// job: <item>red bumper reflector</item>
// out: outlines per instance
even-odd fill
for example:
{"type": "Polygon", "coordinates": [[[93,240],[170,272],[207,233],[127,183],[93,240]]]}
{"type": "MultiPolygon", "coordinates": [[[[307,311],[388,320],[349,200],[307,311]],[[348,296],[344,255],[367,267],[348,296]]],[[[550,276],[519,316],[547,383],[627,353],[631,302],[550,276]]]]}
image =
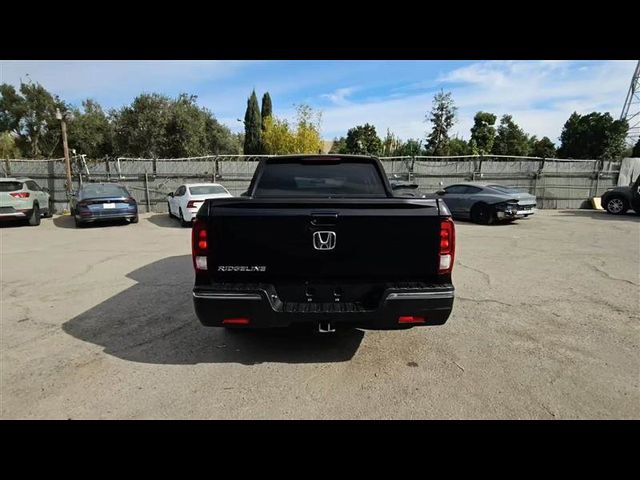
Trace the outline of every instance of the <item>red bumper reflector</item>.
{"type": "Polygon", "coordinates": [[[225,324],[249,324],[250,320],[247,318],[230,318],[228,319],[224,319],[222,323],[225,324]]]}
{"type": "Polygon", "coordinates": [[[425,319],[424,317],[416,316],[400,316],[398,320],[398,323],[425,323],[425,319]]]}

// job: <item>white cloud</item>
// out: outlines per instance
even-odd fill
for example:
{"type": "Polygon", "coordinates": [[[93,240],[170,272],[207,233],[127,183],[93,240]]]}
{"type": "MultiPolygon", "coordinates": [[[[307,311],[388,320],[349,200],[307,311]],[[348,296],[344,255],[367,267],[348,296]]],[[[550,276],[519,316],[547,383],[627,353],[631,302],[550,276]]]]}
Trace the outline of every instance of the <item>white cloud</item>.
{"type": "Polygon", "coordinates": [[[340,88],[329,94],[325,94],[321,95],[322,98],[326,98],[330,100],[334,105],[339,105],[341,106],[348,105],[352,102],[347,101],[347,97],[353,94],[357,89],[356,87],[348,87],[344,88],[340,88]]]}
{"type": "Polygon", "coordinates": [[[140,92],[159,91],[166,93],[180,93],[192,84],[199,82],[219,80],[233,75],[253,62],[220,61],[114,61],[0,61],[0,82],[19,85],[20,81],[32,80],[41,84],[50,91],[72,102],[89,97],[106,99],[113,98],[120,99],[128,94],[130,102],[140,92]]]}
{"type": "MultiPolygon", "coordinates": [[[[615,119],[618,115],[635,65],[635,61],[617,61],[595,62],[583,65],[568,61],[490,61],[475,63],[449,72],[438,79],[441,87],[452,92],[455,103],[458,108],[458,120],[451,132],[468,139],[474,116],[479,109],[494,113],[499,117],[505,114],[511,114],[516,122],[526,131],[539,137],[546,136],[557,142],[565,121],[574,110],[582,114],[594,111],[610,112],[615,119]]],[[[375,102],[335,106],[324,109],[323,122],[325,136],[329,138],[345,134],[348,128],[366,122],[374,124],[380,135],[388,128],[403,138],[424,137],[429,125],[423,122],[425,115],[430,109],[433,94],[438,88],[428,92],[399,98],[391,98],[375,102]]]]}

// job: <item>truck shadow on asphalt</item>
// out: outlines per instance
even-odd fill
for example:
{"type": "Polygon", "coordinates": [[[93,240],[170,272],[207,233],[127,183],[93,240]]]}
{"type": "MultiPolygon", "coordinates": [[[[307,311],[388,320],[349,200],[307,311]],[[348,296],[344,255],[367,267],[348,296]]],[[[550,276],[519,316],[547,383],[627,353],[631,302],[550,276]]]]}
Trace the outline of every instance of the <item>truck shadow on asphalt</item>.
{"type": "Polygon", "coordinates": [[[164,214],[155,214],[147,218],[146,220],[152,223],[157,226],[167,228],[186,229],[186,227],[181,227],[178,219],[171,217],[166,213],[164,214]]]}
{"type": "Polygon", "coordinates": [[[316,334],[306,330],[289,329],[262,331],[243,331],[229,332],[220,328],[208,328],[200,325],[193,311],[191,291],[193,282],[192,261],[190,255],[170,257],[151,263],[126,275],[138,283],[63,324],[63,330],[71,336],[103,347],[104,352],[124,360],[145,363],[178,365],[204,363],[236,363],[251,365],[266,362],[297,363],[343,362],[351,359],[359,347],[364,335],[360,330],[352,329],[332,334],[316,334]]]}

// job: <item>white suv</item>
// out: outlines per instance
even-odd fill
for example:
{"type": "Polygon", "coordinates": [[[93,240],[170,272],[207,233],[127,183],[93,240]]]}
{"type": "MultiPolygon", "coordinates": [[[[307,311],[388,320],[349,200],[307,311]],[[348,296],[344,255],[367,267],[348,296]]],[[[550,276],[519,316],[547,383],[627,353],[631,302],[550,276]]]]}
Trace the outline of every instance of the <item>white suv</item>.
{"type": "Polygon", "coordinates": [[[29,224],[35,226],[40,224],[41,216],[50,217],[52,213],[50,206],[50,196],[48,192],[37,184],[34,180],[27,178],[0,178],[0,220],[11,219],[27,219],[29,224]]]}

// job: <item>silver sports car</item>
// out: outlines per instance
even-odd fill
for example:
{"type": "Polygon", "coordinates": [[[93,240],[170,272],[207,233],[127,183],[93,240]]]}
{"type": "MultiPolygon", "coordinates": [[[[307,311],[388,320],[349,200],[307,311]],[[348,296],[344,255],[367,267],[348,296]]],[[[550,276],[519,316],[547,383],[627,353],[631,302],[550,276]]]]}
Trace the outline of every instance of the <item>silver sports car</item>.
{"type": "Polygon", "coordinates": [[[466,182],[448,186],[435,193],[443,199],[450,210],[454,218],[467,218],[476,223],[485,224],[490,224],[497,220],[513,220],[527,217],[535,213],[536,197],[517,188],[498,185],[473,182],[466,182]]]}

